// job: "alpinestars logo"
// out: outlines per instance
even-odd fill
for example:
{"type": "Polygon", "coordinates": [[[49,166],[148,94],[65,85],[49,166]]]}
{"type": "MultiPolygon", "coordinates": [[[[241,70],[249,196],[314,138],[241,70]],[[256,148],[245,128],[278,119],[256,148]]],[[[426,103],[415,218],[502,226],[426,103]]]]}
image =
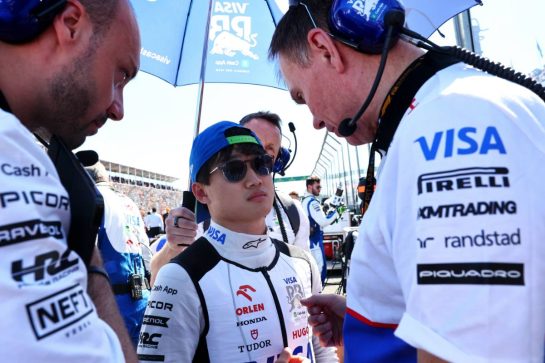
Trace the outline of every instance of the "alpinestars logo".
{"type": "Polygon", "coordinates": [[[241,285],[237,291],[236,294],[238,296],[242,295],[244,297],[248,300],[251,301],[253,300],[251,296],[249,295],[248,291],[255,292],[257,291],[251,286],[249,285],[241,285]]]}
{"type": "Polygon", "coordinates": [[[260,239],[253,240],[248,242],[244,244],[242,248],[244,249],[255,248],[257,249],[260,243],[264,242],[267,240],[264,238],[258,238],[260,239]]]}
{"type": "Polygon", "coordinates": [[[524,285],[524,264],[507,263],[479,262],[477,263],[459,263],[437,264],[417,264],[417,274],[418,284],[422,285],[431,284],[461,284],[484,285],[524,285]]]}

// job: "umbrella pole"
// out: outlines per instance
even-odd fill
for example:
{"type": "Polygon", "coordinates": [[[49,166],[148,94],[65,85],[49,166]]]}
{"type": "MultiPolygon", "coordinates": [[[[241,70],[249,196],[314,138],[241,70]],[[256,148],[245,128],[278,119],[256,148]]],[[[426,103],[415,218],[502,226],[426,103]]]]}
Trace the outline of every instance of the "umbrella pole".
{"type": "Polygon", "coordinates": [[[198,97],[197,104],[197,109],[195,121],[194,134],[194,138],[197,136],[200,130],[200,123],[204,93],[205,78],[207,61],[208,47],[208,42],[212,9],[213,0],[209,0],[209,4],[208,13],[205,31],[205,35],[203,44],[201,69],[200,76],[198,97]]]}
{"type": "MultiPolygon", "coordinates": [[[[208,41],[212,8],[213,0],[209,0],[209,4],[208,13],[203,44],[202,59],[200,75],[198,95],[197,104],[197,108],[195,120],[194,131],[194,135],[193,139],[195,139],[198,134],[200,130],[200,124],[204,94],[205,79],[207,59],[208,47],[208,41]]],[[[188,184],[188,190],[191,190],[191,180],[189,177],[188,184]]]]}

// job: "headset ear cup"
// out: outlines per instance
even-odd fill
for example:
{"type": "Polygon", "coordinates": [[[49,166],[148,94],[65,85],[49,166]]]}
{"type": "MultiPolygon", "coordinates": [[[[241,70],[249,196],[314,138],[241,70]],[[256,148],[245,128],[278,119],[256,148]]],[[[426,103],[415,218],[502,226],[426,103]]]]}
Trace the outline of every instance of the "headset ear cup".
{"type": "MultiPolygon", "coordinates": [[[[377,54],[381,53],[385,42],[388,26],[385,21],[388,14],[392,12],[401,13],[404,20],[405,11],[401,3],[397,0],[379,0],[372,2],[365,0],[334,0],[329,13],[329,24],[332,34],[342,40],[356,48],[363,53],[377,54]]],[[[391,44],[392,47],[399,36],[398,30],[392,36],[394,40],[391,44]]]]}
{"type": "Polygon", "coordinates": [[[67,0],[26,0],[4,1],[0,1],[0,41],[16,44],[28,42],[36,37],[51,24],[56,14],[62,10],[66,4],[67,0]]]}
{"type": "Polygon", "coordinates": [[[284,171],[289,162],[291,157],[291,153],[289,149],[282,147],[281,147],[278,155],[273,166],[273,173],[277,173],[281,175],[284,175],[284,171]]]}

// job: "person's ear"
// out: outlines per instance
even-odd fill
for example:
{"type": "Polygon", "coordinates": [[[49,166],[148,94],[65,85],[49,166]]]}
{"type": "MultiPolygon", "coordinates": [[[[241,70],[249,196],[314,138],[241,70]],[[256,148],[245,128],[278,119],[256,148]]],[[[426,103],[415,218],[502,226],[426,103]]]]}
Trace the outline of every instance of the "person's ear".
{"type": "Polygon", "coordinates": [[[314,28],[309,31],[307,35],[307,41],[309,45],[309,49],[312,55],[311,58],[313,62],[320,61],[324,62],[326,66],[333,67],[337,72],[342,73],[345,69],[345,63],[342,54],[339,49],[336,42],[332,39],[330,35],[322,29],[318,28],[314,28]]]}
{"type": "Polygon", "coordinates": [[[59,43],[69,43],[89,37],[91,32],[93,31],[91,23],[87,12],[83,5],[78,0],[68,0],[64,9],[58,14],[53,23],[53,24],[59,43]]]}
{"type": "Polygon", "coordinates": [[[192,184],[192,191],[196,199],[202,204],[207,204],[208,202],[208,196],[204,184],[197,182],[196,182],[192,184]]]}

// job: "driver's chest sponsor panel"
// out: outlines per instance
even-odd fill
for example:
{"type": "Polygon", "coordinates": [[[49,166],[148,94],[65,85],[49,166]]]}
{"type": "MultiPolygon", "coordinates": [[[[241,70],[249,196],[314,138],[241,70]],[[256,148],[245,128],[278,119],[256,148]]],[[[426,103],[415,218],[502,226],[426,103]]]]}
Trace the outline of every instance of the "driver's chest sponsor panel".
{"type": "Polygon", "coordinates": [[[478,262],[471,263],[449,263],[417,264],[417,280],[419,285],[438,284],[496,285],[524,285],[524,264],[518,263],[478,262]]]}

